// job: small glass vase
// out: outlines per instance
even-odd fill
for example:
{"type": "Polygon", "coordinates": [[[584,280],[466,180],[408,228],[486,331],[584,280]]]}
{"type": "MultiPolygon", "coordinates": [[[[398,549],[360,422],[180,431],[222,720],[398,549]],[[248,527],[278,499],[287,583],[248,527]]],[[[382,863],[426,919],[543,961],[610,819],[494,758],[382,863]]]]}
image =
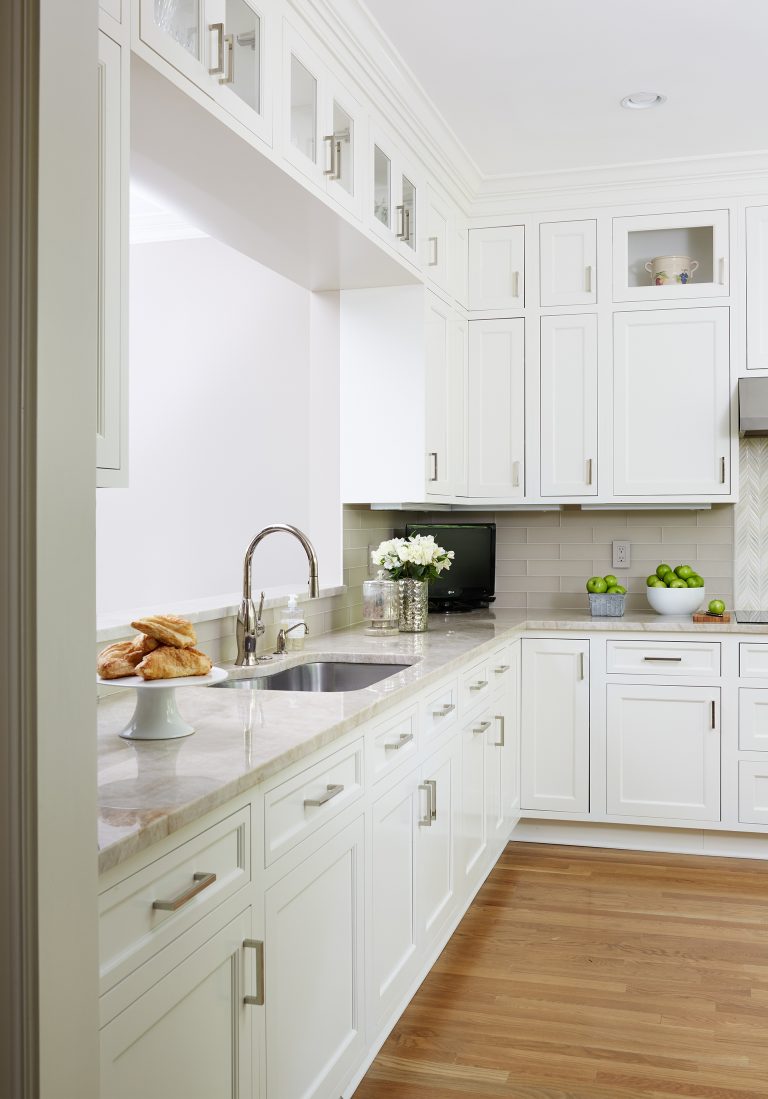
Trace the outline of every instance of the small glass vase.
{"type": "Polygon", "coordinates": [[[398,624],[400,632],[426,632],[428,628],[428,581],[412,579],[402,579],[398,582],[398,624]]]}

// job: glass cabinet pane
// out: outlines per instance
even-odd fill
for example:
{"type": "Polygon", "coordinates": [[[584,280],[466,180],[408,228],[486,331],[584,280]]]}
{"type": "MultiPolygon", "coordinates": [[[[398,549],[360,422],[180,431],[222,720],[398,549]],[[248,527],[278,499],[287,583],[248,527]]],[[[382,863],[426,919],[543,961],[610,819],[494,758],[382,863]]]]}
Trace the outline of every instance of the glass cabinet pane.
{"type": "Polygon", "coordinates": [[[334,180],[351,196],[354,192],[354,122],[351,116],[334,99],[333,106],[333,133],[330,137],[331,151],[327,170],[330,178],[334,180]]]}
{"type": "Polygon", "coordinates": [[[403,242],[411,249],[415,251],[417,238],[416,223],[416,188],[407,177],[403,175],[402,182],[403,220],[401,229],[403,242]]]}
{"type": "Polygon", "coordinates": [[[200,59],[200,31],[201,0],[154,0],[154,23],[195,58],[200,59]]]}
{"type": "Polygon", "coordinates": [[[374,144],[374,216],[387,228],[391,227],[391,161],[378,146],[374,144]]]}
{"type": "Polygon", "coordinates": [[[291,143],[314,163],[317,159],[316,137],[317,101],[317,80],[293,53],[291,59],[291,88],[290,113],[291,143]]]}
{"type": "Polygon", "coordinates": [[[226,0],[225,30],[231,55],[225,62],[225,75],[222,82],[230,87],[233,92],[258,113],[260,113],[260,93],[261,27],[259,17],[244,0],[226,0]]]}

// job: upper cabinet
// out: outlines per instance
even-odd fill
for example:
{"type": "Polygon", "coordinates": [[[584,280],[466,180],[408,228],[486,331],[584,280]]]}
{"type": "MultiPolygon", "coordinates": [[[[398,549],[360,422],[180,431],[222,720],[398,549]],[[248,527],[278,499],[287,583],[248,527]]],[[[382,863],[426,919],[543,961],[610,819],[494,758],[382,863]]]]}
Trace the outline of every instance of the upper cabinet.
{"type": "Polygon", "coordinates": [[[542,307],[593,304],[597,302],[596,277],[597,251],[597,224],[595,220],[544,223],[540,225],[540,303],[542,307]]]}
{"type": "Polygon", "coordinates": [[[224,108],[258,138],[269,144],[272,138],[271,113],[271,84],[268,64],[267,35],[272,33],[270,14],[267,9],[268,0],[182,0],[172,3],[167,0],[140,0],[139,27],[141,39],[224,108]]]}
{"type": "Polygon", "coordinates": [[[450,283],[449,247],[452,242],[452,220],[450,204],[431,187],[427,187],[426,198],[426,208],[424,221],[422,265],[425,276],[439,288],[447,292],[451,290],[450,283]]]}
{"type": "Polygon", "coordinates": [[[371,228],[402,255],[414,264],[418,262],[420,227],[421,188],[418,184],[415,171],[407,165],[397,147],[389,137],[374,130],[371,140],[371,151],[369,209],[368,222],[371,228]]]}
{"type": "Polygon", "coordinates": [[[613,296],[615,301],[653,301],[670,298],[723,297],[729,296],[729,212],[724,210],[631,216],[613,219],[613,296]]]}
{"type": "Polygon", "coordinates": [[[749,207],[746,212],[747,298],[747,369],[768,370],[768,206],[749,207]]]}
{"type": "Polygon", "coordinates": [[[470,229],[469,234],[468,257],[469,306],[470,310],[489,310],[519,312],[524,306],[525,229],[521,226],[504,226],[487,229],[470,229]]]}
{"type": "Polygon", "coordinates": [[[514,501],[525,496],[525,356],[524,319],[472,321],[469,325],[468,398],[468,495],[472,497],[500,497],[514,501]]]}
{"type": "Polygon", "coordinates": [[[434,295],[429,295],[426,307],[425,354],[426,490],[428,496],[464,495],[466,491],[466,470],[465,439],[467,322],[459,318],[450,307],[434,295]]]}
{"type": "Polygon", "coordinates": [[[284,25],[284,69],[283,102],[284,110],[282,151],[286,158],[328,192],[335,200],[359,217],[362,209],[362,149],[363,112],[359,105],[338,85],[304,41],[286,21],[284,25]]]}
{"type": "Polygon", "coordinates": [[[690,495],[713,498],[731,493],[730,452],[729,311],[728,307],[619,312],[614,315],[613,414],[615,496],[641,496],[653,499],[690,495]]]}
{"type": "Polygon", "coordinates": [[[595,314],[560,316],[542,316],[541,321],[541,407],[540,430],[541,462],[541,493],[543,497],[595,496],[598,491],[597,469],[598,431],[597,417],[598,400],[597,318],[595,314]]]}

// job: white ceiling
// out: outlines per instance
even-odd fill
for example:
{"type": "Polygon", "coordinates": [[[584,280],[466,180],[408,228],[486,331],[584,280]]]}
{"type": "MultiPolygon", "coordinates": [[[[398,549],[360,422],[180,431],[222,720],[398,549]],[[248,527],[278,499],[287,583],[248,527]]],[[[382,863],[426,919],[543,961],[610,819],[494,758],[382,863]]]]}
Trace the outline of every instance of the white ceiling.
{"type": "Polygon", "coordinates": [[[768,149],[768,0],[578,0],[403,0],[366,0],[367,6],[484,175],[513,175],[768,149]],[[669,97],[664,106],[640,112],[620,108],[619,99],[635,91],[657,91],[669,97]]]}

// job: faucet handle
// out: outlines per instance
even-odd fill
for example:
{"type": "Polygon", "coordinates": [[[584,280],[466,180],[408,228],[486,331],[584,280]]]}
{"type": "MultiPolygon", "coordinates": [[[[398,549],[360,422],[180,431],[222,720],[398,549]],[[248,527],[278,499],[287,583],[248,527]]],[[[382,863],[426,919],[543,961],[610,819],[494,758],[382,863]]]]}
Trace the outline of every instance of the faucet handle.
{"type": "Polygon", "coordinates": [[[258,610],[257,615],[257,623],[261,623],[265,598],[265,592],[262,590],[260,594],[260,598],[258,610]]]}

